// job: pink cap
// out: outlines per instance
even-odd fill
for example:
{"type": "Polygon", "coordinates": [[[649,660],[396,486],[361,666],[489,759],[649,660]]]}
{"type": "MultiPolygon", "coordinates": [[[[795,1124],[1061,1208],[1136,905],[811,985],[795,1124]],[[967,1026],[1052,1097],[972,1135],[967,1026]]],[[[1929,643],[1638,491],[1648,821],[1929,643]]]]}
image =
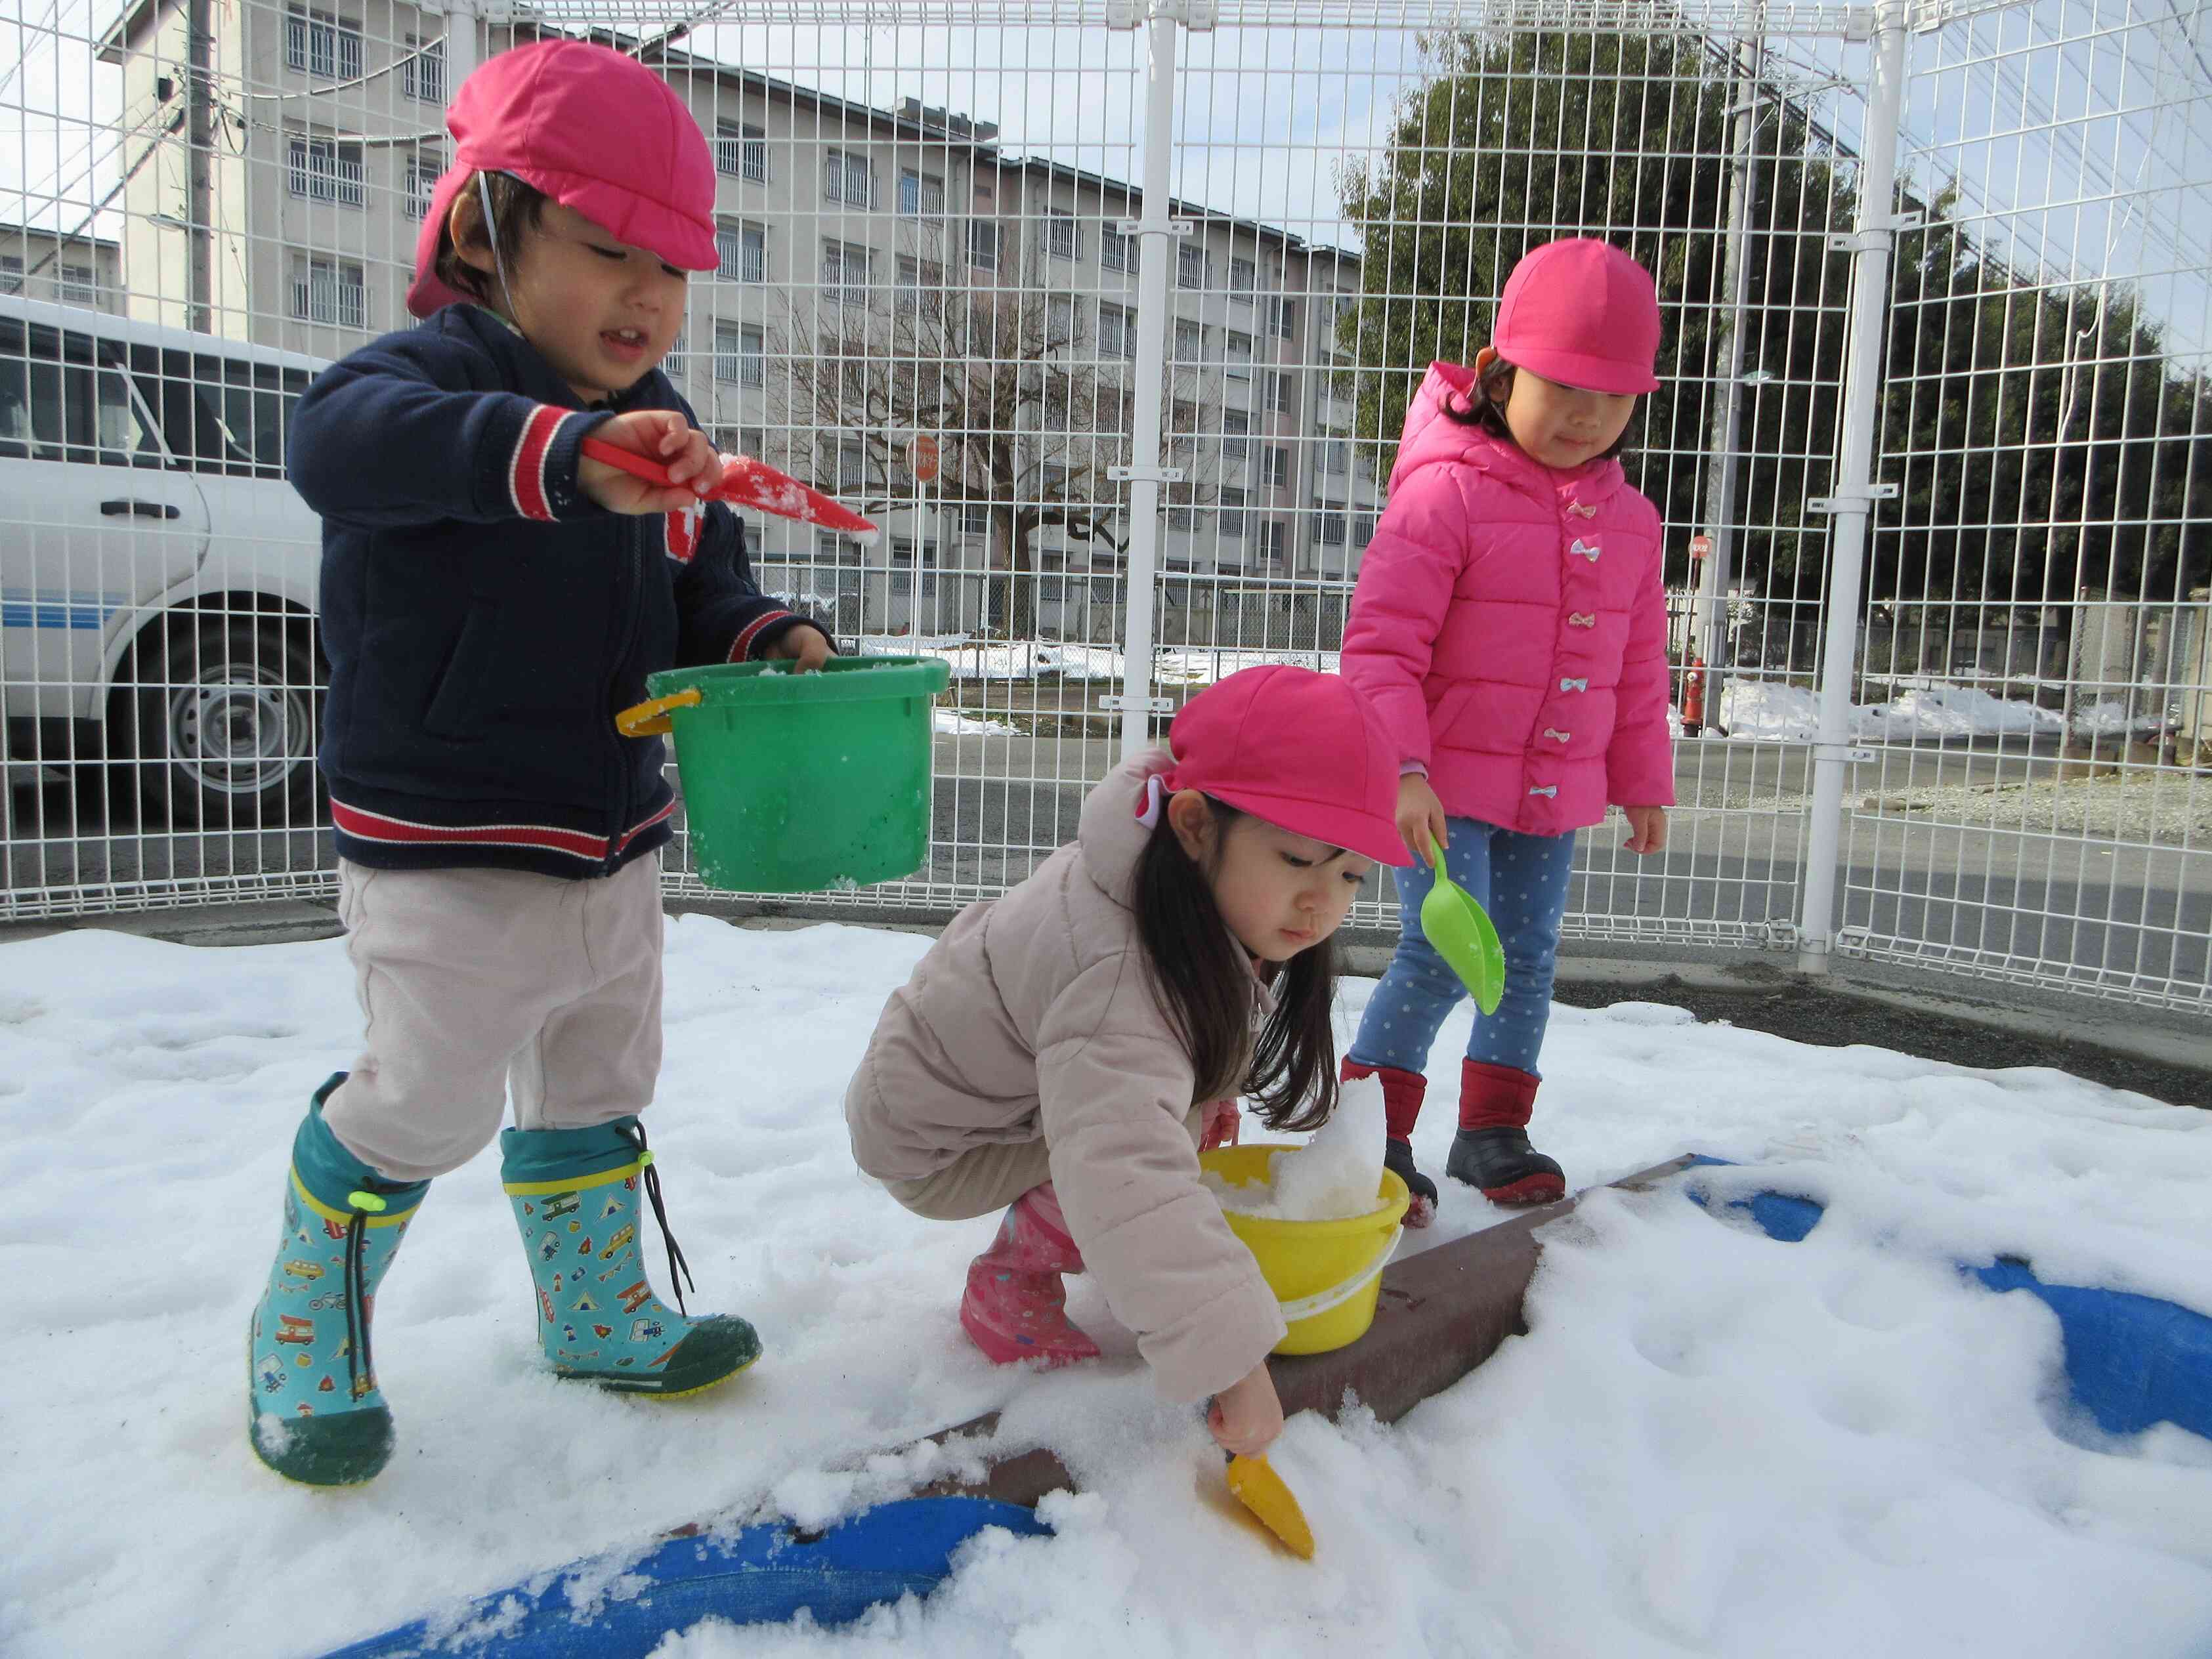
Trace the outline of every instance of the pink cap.
{"type": "Polygon", "coordinates": [[[1651,392],[1660,386],[1655,368],[1662,322],[1653,278],[1629,254],[1599,240],[1571,239],[1553,241],[1529,251],[1516,264],[1504,286],[1492,344],[1504,360],[1563,386],[1616,394],[1651,392]]]}
{"type": "Polygon", "coordinates": [[[1235,672],[1187,702],[1173,720],[1169,738],[1176,764],[1161,780],[1167,791],[1193,788],[1296,833],[1397,866],[1413,862],[1395,826],[1400,773],[1395,750],[1382,726],[1347,681],[1298,666],[1271,664],[1235,672]]]}
{"type": "Polygon", "coordinates": [[[453,165],[437,180],[418,240],[415,277],[407,293],[407,308],[420,318],[466,297],[437,278],[434,267],[453,198],[476,171],[506,172],[597,223],[617,239],[688,270],[711,270],[718,264],[714,238],[715,172],[707,143],[691,111],[661,77],[622,52],[580,40],[563,39],[532,43],[488,58],[459,87],[446,119],[455,143],[453,165]]]}

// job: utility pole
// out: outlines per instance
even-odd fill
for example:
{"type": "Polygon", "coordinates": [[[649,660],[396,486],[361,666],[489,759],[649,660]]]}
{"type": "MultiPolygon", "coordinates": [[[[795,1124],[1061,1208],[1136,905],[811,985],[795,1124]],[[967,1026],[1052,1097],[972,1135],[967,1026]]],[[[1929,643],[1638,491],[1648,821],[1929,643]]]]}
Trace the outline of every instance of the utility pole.
{"type": "Polygon", "coordinates": [[[213,272],[212,225],[214,216],[213,152],[216,112],[214,40],[211,21],[211,0],[187,0],[185,97],[188,185],[186,213],[188,245],[186,328],[196,331],[212,332],[213,272]]]}

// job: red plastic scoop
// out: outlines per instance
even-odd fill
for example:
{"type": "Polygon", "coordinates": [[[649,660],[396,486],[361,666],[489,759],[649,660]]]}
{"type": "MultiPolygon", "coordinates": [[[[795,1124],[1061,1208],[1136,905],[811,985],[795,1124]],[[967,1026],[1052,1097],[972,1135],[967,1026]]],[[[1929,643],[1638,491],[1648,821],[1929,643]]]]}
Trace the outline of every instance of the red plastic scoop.
{"type": "MultiPolygon", "coordinates": [[[[876,526],[833,499],[765,463],[751,458],[725,456],[722,479],[704,499],[717,500],[853,534],[874,534],[876,526]]],[[[585,454],[660,487],[671,486],[667,465],[598,439],[586,437],[580,447],[585,454]]]]}

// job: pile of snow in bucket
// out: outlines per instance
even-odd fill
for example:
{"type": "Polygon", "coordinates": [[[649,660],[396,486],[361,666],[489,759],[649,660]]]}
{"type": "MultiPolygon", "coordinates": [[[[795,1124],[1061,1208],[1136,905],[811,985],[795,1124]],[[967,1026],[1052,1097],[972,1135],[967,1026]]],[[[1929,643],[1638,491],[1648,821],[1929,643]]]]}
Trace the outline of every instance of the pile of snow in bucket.
{"type": "Polygon", "coordinates": [[[1233,1184],[1208,1170],[1201,1177],[1225,1210],[1256,1218],[1309,1222],[1346,1218],[1367,1214],[1377,1208],[1385,1135],[1384,1098],[1380,1081],[1370,1076],[1342,1084],[1335,1112],[1304,1146],[1274,1155],[1269,1161],[1267,1181],[1233,1184]]]}

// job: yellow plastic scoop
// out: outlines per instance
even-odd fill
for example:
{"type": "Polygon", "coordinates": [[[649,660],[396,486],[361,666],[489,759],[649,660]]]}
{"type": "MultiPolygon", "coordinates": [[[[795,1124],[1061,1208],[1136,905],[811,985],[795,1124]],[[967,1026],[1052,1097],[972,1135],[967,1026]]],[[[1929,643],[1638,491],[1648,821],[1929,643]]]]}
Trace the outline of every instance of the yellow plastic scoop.
{"type": "Polygon", "coordinates": [[[1506,979],[1502,945],[1493,924],[1480,905],[1449,877],[1432,841],[1426,848],[1435,882],[1420,907],[1422,934],[1466,986],[1483,1014],[1492,1014],[1499,1005],[1506,979]]]}
{"type": "Polygon", "coordinates": [[[1294,1495],[1264,1457],[1230,1456],[1225,1477],[1230,1492],[1285,1546],[1301,1559],[1312,1559],[1316,1547],[1311,1530],[1294,1495]]]}

